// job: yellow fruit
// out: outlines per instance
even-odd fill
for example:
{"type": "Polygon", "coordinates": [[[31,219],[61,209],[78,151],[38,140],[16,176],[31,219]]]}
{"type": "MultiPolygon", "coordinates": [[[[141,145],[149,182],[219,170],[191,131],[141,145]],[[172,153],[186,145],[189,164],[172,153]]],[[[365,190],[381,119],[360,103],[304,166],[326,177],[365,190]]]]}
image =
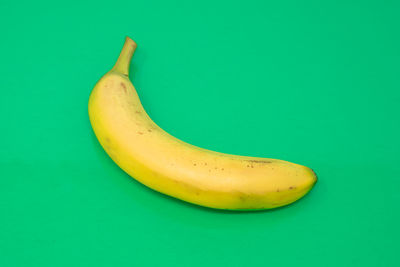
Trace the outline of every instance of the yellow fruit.
{"type": "Polygon", "coordinates": [[[168,134],[154,123],[144,110],[136,91],[129,79],[128,72],[131,59],[137,44],[127,37],[122,51],[114,68],[102,77],[93,89],[89,101],[89,116],[94,131],[102,146],[115,163],[131,176],[145,185],[160,192],[191,203],[213,208],[237,210],[269,209],[289,204],[304,196],[313,186],[317,180],[315,173],[308,167],[280,160],[273,159],[239,156],[220,153],[200,148],[184,142],[168,134]]]}

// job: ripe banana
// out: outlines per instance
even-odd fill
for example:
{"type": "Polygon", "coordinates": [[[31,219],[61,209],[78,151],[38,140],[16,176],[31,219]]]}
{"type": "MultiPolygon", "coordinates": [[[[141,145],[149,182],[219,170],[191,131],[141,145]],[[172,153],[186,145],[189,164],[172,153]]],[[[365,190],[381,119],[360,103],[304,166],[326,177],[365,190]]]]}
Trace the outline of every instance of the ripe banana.
{"type": "Polygon", "coordinates": [[[317,181],[317,177],[311,169],[304,166],[280,160],[272,159],[240,156],[225,154],[204,149],[186,143],[170,135],[157,126],[146,113],[135,90],[128,77],[130,62],[137,45],[128,36],[115,66],[98,81],[90,95],[89,104],[89,115],[92,127],[101,145],[113,160],[117,164],[126,172],[140,182],[155,190],[182,200],[203,206],[220,209],[241,210],[253,210],[274,208],[292,203],[306,194],[317,181]]]}

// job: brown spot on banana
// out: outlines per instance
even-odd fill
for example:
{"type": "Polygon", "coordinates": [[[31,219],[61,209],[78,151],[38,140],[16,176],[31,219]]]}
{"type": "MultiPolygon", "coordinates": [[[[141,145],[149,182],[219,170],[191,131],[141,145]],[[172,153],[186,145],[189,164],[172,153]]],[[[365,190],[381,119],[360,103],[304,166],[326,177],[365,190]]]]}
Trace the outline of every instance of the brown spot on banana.
{"type": "Polygon", "coordinates": [[[272,163],[272,161],[266,160],[246,160],[247,162],[254,163],[272,163]]]}
{"type": "Polygon", "coordinates": [[[126,85],[122,82],[120,84],[123,89],[124,92],[127,93],[126,85]]]}

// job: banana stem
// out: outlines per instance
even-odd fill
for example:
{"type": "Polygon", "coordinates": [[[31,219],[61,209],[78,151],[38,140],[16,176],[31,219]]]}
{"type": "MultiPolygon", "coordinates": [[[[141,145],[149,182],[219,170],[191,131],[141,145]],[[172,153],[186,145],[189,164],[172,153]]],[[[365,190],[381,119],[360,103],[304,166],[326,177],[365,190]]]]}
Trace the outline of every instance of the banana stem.
{"type": "Polygon", "coordinates": [[[118,72],[124,75],[129,75],[129,68],[132,56],[137,46],[137,45],[133,40],[128,37],[126,37],[125,42],[120,54],[116,63],[112,69],[112,71],[118,72]]]}

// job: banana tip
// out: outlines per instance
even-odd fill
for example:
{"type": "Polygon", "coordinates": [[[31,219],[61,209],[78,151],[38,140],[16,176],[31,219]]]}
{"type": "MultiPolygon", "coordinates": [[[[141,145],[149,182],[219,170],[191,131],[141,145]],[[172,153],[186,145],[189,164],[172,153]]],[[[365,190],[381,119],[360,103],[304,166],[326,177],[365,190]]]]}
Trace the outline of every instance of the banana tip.
{"type": "Polygon", "coordinates": [[[137,45],[135,41],[133,40],[128,36],[126,36],[125,40],[127,44],[129,44],[135,48],[137,47],[137,45]]]}
{"type": "Polygon", "coordinates": [[[310,169],[314,176],[314,184],[317,183],[318,179],[318,177],[314,170],[310,168],[310,169]]]}

